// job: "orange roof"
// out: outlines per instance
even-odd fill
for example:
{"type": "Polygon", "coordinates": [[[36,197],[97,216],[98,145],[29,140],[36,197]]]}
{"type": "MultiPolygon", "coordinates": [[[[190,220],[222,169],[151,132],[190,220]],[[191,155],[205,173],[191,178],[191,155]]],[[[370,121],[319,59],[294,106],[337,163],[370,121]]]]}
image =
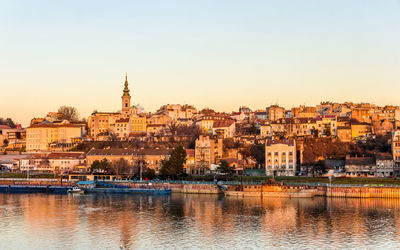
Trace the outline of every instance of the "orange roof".
{"type": "Polygon", "coordinates": [[[48,127],[48,128],[55,127],[74,127],[78,128],[83,126],[82,125],[70,124],[34,124],[27,128],[33,128],[48,127]]]}
{"type": "Polygon", "coordinates": [[[231,126],[234,122],[233,120],[217,120],[213,123],[213,127],[216,128],[227,127],[231,126]]]}
{"type": "Polygon", "coordinates": [[[189,157],[194,157],[195,155],[195,150],[193,149],[186,149],[186,155],[189,157]]]}
{"type": "Polygon", "coordinates": [[[83,152],[51,152],[47,157],[52,159],[63,158],[82,158],[84,154],[83,152]]]}

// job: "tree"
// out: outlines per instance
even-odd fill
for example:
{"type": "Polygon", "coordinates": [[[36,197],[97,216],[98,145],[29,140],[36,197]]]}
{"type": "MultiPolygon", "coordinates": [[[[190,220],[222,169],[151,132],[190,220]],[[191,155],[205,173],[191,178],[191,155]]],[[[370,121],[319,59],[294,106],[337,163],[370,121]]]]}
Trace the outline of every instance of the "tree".
{"type": "Polygon", "coordinates": [[[79,120],[79,115],[76,108],[74,107],[66,106],[62,106],[58,109],[58,113],[62,114],[61,115],[61,119],[70,121],[71,122],[75,122],[79,120]]]}
{"type": "Polygon", "coordinates": [[[259,134],[259,130],[255,124],[256,123],[252,123],[249,129],[249,131],[251,135],[255,135],[259,134]]]}
{"type": "Polygon", "coordinates": [[[96,160],[92,163],[91,168],[91,172],[98,172],[110,174],[114,174],[115,173],[111,166],[111,164],[105,157],[102,161],[96,160]]]}
{"type": "Polygon", "coordinates": [[[4,146],[7,147],[9,143],[10,142],[6,139],[4,139],[3,142],[4,146]]]}
{"type": "Polygon", "coordinates": [[[227,174],[232,174],[234,172],[234,168],[230,166],[229,165],[226,160],[221,160],[220,164],[217,169],[219,172],[227,174]]]}
{"type": "Polygon", "coordinates": [[[7,119],[0,118],[0,125],[6,125],[12,128],[15,128],[16,126],[14,121],[10,118],[5,118],[7,119]]]}
{"type": "Polygon", "coordinates": [[[313,127],[311,130],[311,134],[315,137],[313,138],[318,138],[319,132],[317,131],[319,130],[313,127]]]}
{"type": "Polygon", "coordinates": [[[165,159],[161,161],[161,167],[160,172],[162,176],[167,177],[173,177],[171,178],[177,177],[183,174],[183,167],[186,161],[186,152],[182,145],[177,145],[171,153],[171,155],[169,159],[165,159]]]}
{"type": "Polygon", "coordinates": [[[255,144],[253,145],[252,145],[250,150],[251,154],[252,157],[256,159],[257,162],[261,167],[264,163],[265,165],[265,144],[255,144]]]}
{"type": "Polygon", "coordinates": [[[145,178],[149,179],[150,180],[154,179],[156,178],[156,174],[155,170],[151,168],[147,168],[144,174],[145,178]]]}
{"type": "Polygon", "coordinates": [[[120,158],[117,162],[112,165],[113,170],[117,176],[127,174],[131,173],[130,172],[130,167],[128,161],[123,158],[120,158]]]}

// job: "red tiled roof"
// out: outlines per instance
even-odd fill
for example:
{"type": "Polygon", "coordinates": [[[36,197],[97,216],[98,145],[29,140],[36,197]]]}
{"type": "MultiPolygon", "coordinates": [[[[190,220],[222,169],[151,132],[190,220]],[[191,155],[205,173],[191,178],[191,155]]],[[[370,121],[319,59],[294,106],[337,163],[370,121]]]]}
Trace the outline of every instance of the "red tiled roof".
{"type": "Polygon", "coordinates": [[[295,141],[292,139],[285,139],[283,140],[267,140],[266,142],[266,146],[270,146],[276,144],[286,144],[290,146],[293,146],[295,141]]]}
{"type": "Polygon", "coordinates": [[[216,128],[227,127],[231,126],[234,122],[233,120],[217,120],[213,123],[213,127],[216,128]]]}
{"type": "Polygon", "coordinates": [[[11,127],[6,125],[0,125],[0,129],[11,129],[11,127]]]}
{"type": "Polygon", "coordinates": [[[186,155],[189,157],[194,157],[195,155],[195,150],[193,149],[186,149],[186,155]]]}
{"type": "Polygon", "coordinates": [[[46,157],[51,159],[66,158],[81,158],[85,155],[84,154],[83,152],[52,152],[46,157]]]}

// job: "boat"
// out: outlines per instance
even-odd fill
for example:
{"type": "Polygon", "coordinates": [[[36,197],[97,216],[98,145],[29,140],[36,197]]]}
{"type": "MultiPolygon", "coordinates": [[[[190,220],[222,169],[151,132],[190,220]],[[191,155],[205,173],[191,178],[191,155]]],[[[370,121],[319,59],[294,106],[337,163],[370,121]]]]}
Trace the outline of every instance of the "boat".
{"type": "Polygon", "coordinates": [[[84,193],[84,190],[80,189],[82,188],[77,187],[73,187],[73,188],[68,190],[68,193],[75,194],[80,194],[84,193]]]}
{"type": "Polygon", "coordinates": [[[314,197],[317,193],[317,189],[311,188],[307,185],[301,186],[295,186],[285,185],[282,183],[278,183],[273,180],[269,180],[268,182],[257,185],[246,185],[248,184],[233,185],[229,185],[226,191],[224,191],[225,196],[250,197],[273,197],[296,198],[310,198],[314,197]]]}

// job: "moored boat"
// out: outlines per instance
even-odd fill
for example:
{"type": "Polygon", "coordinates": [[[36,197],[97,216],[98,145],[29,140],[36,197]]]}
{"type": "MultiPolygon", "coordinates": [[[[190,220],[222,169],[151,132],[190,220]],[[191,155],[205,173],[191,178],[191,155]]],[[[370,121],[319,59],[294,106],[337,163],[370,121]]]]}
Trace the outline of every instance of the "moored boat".
{"type": "Polygon", "coordinates": [[[68,190],[68,193],[73,194],[83,194],[84,192],[85,191],[78,187],[73,187],[73,188],[68,190]]]}
{"type": "Polygon", "coordinates": [[[309,198],[314,197],[317,193],[317,189],[304,185],[305,186],[294,186],[284,185],[281,183],[277,183],[272,180],[269,182],[257,185],[249,185],[245,184],[237,185],[230,185],[226,191],[224,192],[226,196],[231,196],[254,197],[275,197],[298,198],[309,198]]]}

